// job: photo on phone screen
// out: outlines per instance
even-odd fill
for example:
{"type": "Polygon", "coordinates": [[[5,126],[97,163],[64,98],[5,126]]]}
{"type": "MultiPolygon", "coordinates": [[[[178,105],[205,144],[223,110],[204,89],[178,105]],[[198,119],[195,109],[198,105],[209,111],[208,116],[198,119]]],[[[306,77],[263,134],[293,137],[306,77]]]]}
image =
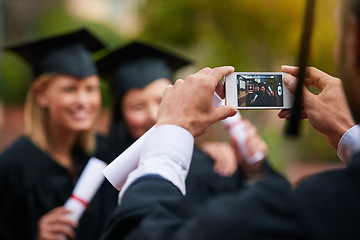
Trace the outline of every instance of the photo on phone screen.
{"type": "Polygon", "coordinates": [[[283,94],[282,75],[267,75],[245,74],[236,74],[237,85],[238,107],[283,107],[283,94]]]}
{"type": "Polygon", "coordinates": [[[290,109],[293,104],[293,96],[287,87],[284,86],[283,79],[287,73],[280,72],[235,72],[225,76],[225,103],[238,109],[290,109]]]}

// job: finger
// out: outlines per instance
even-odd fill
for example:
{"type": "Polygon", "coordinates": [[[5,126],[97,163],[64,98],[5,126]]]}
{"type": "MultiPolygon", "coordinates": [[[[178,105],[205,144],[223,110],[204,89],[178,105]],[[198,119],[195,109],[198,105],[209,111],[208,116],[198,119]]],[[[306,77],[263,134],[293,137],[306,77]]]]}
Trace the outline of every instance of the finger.
{"type": "Polygon", "coordinates": [[[64,216],[65,217],[62,217],[58,219],[58,223],[59,223],[71,226],[73,228],[74,228],[78,227],[78,223],[71,220],[64,216]]]}
{"type": "Polygon", "coordinates": [[[217,122],[218,121],[226,118],[229,117],[236,115],[237,111],[236,109],[230,106],[226,105],[218,107],[214,108],[213,107],[213,111],[212,116],[213,122],[217,122]]]}
{"type": "Polygon", "coordinates": [[[285,86],[289,89],[292,94],[295,94],[297,85],[297,80],[293,75],[287,74],[284,78],[284,82],[285,86]]]}
{"type": "MultiPolygon", "coordinates": [[[[318,69],[313,67],[307,67],[306,70],[305,76],[306,76],[305,80],[305,84],[306,86],[313,85],[319,89],[323,89],[327,83],[329,83],[333,77],[318,69]]],[[[281,70],[286,73],[288,73],[296,77],[298,76],[299,67],[283,65],[282,67],[281,65],[281,70]]]]}
{"type": "Polygon", "coordinates": [[[291,114],[293,110],[291,109],[284,109],[280,110],[280,112],[278,114],[279,119],[280,118],[284,118],[289,114],[291,114]]]}
{"type": "MultiPolygon", "coordinates": [[[[286,87],[287,87],[292,94],[295,94],[297,86],[297,79],[293,76],[289,74],[287,74],[284,79],[284,83],[286,87]]],[[[312,100],[314,96],[306,87],[303,87],[303,105],[305,106],[313,103],[312,100]]]]}
{"type": "Polygon", "coordinates": [[[253,129],[257,130],[255,126],[247,119],[243,119],[243,122],[242,120],[244,127],[247,131],[248,133],[248,129],[252,128],[253,129]]]}
{"type": "Polygon", "coordinates": [[[249,120],[245,119],[243,119],[242,122],[243,126],[246,131],[247,139],[249,136],[250,138],[252,134],[256,134],[257,133],[257,129],[249,120]]]}
{"type": "Polygon", "coordinates": [[[46,223],[49,224],[59,224],[57,223],[68,225],[75,228],[76,226],[77,228],[78,224],[77,222],[74,222],[66,217],[65,215],[60,215],[58,216],[52,216],[52,217],[47,219],[46,223]]]}
{"type": "Polygon", "coordinates": [[[298,76],[298,74],[299,68],[295,66],[282,65],[281,67],[281,71],[292,75],[294,76],[298,76]]]}
{"type": "Polygon", "coordinates": [[[71,211],[63,207],[59,207],[54,209],[43,216],[41,218],[38,223],[40,225],[38,226],[45,224],[57,222],[59,218],[63,217],[66,214],[71,212],[71,211]]]}
{"type": "Polygon", "coordinates": [[[201,73],[202,74],[206,74],[210,72],[211,72],[212,69],[210,67],[206,67],[200,70],[195,74],[197,74],[201,73]]]}
{"type": "Polygon", "coordinates": [[[264,156],[267,156],[268,152],[268,147],[265,141],[262,141],[259,147],[260,151],[263,152],[264,156]]]}
{"type": "MultiPolygon", "coordinates": [[[[308,117],[305,111],[303,110],[302,109],[299,113],[299,118],[300,120],[307,119],[308,117]]],[[[291,120],[292,115],[292,111],[291,113],[287,114],[284,118],[287,120],[291,120]]]]}
{"type": "Polygon", "coordinates": [[[45,223],[48,224],[61,224],[71,226],[73,228],[74,228],[78,227],[78,223],[76,222],[74,222],[66,217],[67,216],[60,216],[54,219],[50,219],[45,223]]]}
{"type": "Polygon", "coordinates": [[[49,214],[58,215],[67,214],[65,213],[69,213],[72,212],[68,209],[62,206],[60,207],[54,208],[53,210],[49,212],[49,214]]]}
{"type": "Polygon", "coordinates": [[[238,163],[242,163],[244,160],[242,153],[241,153],[239,148],[238,147],[240,146],[238,146],[236,138],[234,136],[230,136],[231,145],[233,148],[235,153],[235,157],[236,157],[238,163]]]}
{"type": "Polygon", "coordinates": [[[182,84],[186,83],[184,82],[186,81],[182,79],[178,79],[178,81],[177,79],[173,85],[168,85],[165,90],[168,89],[174,88],[172,87],[182,84]]]}
{"type": "MultiPolygon", "coordinates": [[[[286,109],[281,110],[278,114],[278,115],[280,118],[284,118],[288,120],[290,119],[293,112],[293,110],[291,109],[286,109]]],[[[306,113],[304,109],[301,109],[299,114],[300,119],[306,119],[308,118],[306,113]]]]}
{"type": "Polygon", "coordinates": [[[174,84],[174,85],[170,85],[165,88],[163,92],[163,98],[169,94],[171,94],[171,92],[174,86],[175,86],[176,83],[178,86],[179,82],[183,81],[185,80],[177,80],[174,84]]]}
{"type": "Polygon", "coordinates": [[[251,156],[252,156],[258,151],[260,151],[260,145],[259,138],[256,136],[252,136],[251,138],[247,137],[246,142],[246,146],[248,151],[248,155],[251,156]]]}
{"type": "MultiPolygon", "coordinates": [[[[278,115],[280,118],[284,118],[288,120],[290,120],[293,110],[291,109],[286,109],[281,110],[278,114],[278,115]]],[[[299,114],[300,119],[306,119],[308,118],[306,112],[302,109],[299,114]]]]}
{"type": "Polygon", "coordinates": [[[211,70],[208,74],[211,74],[214,78],[214,86],[217,86],[218,82],[221,81],[222,78],[229,74],[234,72],[235,71],[234,67],[230,66],[225,66],[221,67],[218,67],[211,70]]]}
{"type": "Polygon", "coordinates": [[[306,67],[306,78],[310,79],[315,87],[319,88],[321,90],[334,78],[331,76],[322,71],[321,71],[316,68],[312,67],[308,67],[307,69],[306,67]]]}
{"type": "Polygon", "coordinates": [[[48,232],[40,235],[37,239],[42,240],[67,240],[67,236],[62,234],[56,233],[48,232]]]}
{"type": "Polygon", "coordinates": [[[73,229],[70,225],[62,224],[57,224],[52,226],[51,232],[55,235],[64,235],[71,239],[74,239],[75,237],[75,233],[73,229]]]}

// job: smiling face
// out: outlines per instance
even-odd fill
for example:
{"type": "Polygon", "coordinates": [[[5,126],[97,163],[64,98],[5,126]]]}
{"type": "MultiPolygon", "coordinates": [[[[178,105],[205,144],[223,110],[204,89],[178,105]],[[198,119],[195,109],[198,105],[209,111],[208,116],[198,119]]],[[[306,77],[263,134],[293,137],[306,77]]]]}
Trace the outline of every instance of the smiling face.
{"type": "Polygon", "coordinates": [[[93,126],[101,108],[101,97],[99,85],[99,76],[93,75],[83,79],[79,79],[75,77],[67,75],[56,75],[47,85],[46,87],[38,87],[36,91],[37,93],[37,103],[44,108],[46,108],[48,113],[48,121],[51,127],[58,130],[70,131],[73,132],[89,130],[93,126]]]}
{"type": "Polygon", "coordinates": [[[122,100],[121,107],[122,112],[126,126],[132,138],[135,139],[139,138],[141,136],[154,125],[156,124],[157,116],[158,109],[162,100],[164,91],[167,86],[171,84],[169,80],[165,78],[156,80],[149,84],[145,87],[141,89],[132,89],[126,92],[122,100]]]}

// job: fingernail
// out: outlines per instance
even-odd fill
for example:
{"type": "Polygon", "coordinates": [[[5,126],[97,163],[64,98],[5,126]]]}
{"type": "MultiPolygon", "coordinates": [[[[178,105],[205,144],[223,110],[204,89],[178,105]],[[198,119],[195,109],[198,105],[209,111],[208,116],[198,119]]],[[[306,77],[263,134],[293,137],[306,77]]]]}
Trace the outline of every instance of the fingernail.
{"type": "Polygon", "coordinates": [[[226,66],[230,68],[232,68],[235,72],[235,67],[231,66],[226,66]]]}
{"type": "Polygon", "coordinates": [[[284,79],[284,81],[285,85],[290,86],[292,83],[296,81],[296,78],[293,76],[289,74],[287,74],[284,79]]]}
{"type": "Polygon", "coordinates": [[[233,113],[231,114],[236,115],[238,111],[236,108],[235,108],[233,108],[233,113]]]}
{"type": "Polygon", "coordinates": [[[287,120],[291,120],[292,116],[292,114],[290,113],[286,115],[285,118],[287,120]]]}
{"type": "Polygon", "coordinates": [[[287,68],[294,68],[296,66],[286,65],[281,65],[281,68],[284,68],[282,67],[287,68]]]}

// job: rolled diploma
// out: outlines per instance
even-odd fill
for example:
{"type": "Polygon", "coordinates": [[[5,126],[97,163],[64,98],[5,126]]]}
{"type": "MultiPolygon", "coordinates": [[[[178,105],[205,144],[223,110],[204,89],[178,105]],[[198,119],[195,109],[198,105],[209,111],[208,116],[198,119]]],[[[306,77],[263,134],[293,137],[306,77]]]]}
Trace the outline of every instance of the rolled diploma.
{"type": "Polygon", "coordinates": [[[268,88],[271,94],[274,95],[272,90],[270,86],[268,86],[268,88]]]}
{"type": "Polygon", "coordinates": [[[75,186],[71,196],[64,205],[65,209],[66,208],[72,211],[67,214],[67,218],[75,222],[78,222],[84,211],[87,209],[90,202],[101,185],[104,179],[103,170],[108,165],[104,162],[94,157],[92,157],[88,162],[78,180],[75,186]]]}
{"type": "MultiPolygon", "coordinates": [[[[248,150],[246,146],[247,132],[242,121],[242,118],[240,112],[238,111],[239,112],[235,115],[222,120],[223,124],[227,127],[228,130],[230,135],[236,139],[237,146],[241,151],[242,155],[244,158],[245,162],[249,164],[253,164],[261,160],[265,157],[263,153],[259,151],[255,152],[254,156],[249,156],[248,150]]],[[[213,106],[221,106],[225,104],[223,100],[215,93],[214,92],[213,101],[213,106]]]]}

